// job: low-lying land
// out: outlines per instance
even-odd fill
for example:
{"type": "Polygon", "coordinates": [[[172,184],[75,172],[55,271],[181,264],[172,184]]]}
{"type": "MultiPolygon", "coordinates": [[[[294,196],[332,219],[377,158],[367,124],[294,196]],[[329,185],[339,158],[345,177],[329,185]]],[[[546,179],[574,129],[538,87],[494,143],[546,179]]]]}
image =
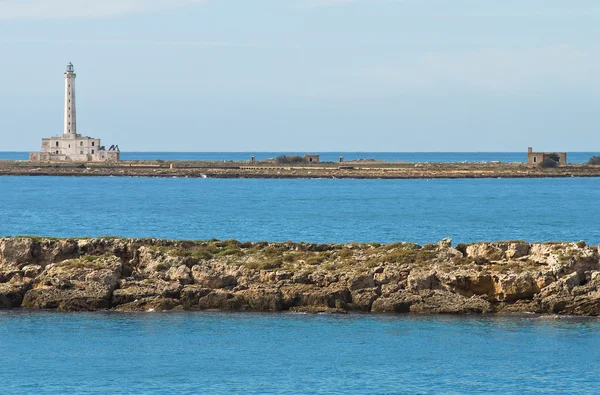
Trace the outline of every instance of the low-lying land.
{"type": "Polygon", "coordinates": [[[0,175],[61,176],[118,176],[163,177],[218,178],[336,178],[393,179],[444,178],[535,178],[558,177],[600,177],[600,165],[580,164],[569,165],[553,168],[532,167],[522,163],[402,163],[361,161],[337,163],[291,164],[287,165],[256,162],[162,161],[123,161],[116,163],[39,163],[24,161],[0,161],[0,175]]]}
{"type": "Polygon", "coordinates": [[[512,241],[453,246],[449,238],[435,244],[421,246],[413,243],[380,244],[326,244],[219,241],[178,241],[151,239],[98,238],[94,239],[55,239],[31,237],[0,238],[0,308],[55,309],[62,311],[91,311],[111,309],[121,311],[201,310],[207,309],[255,311],[419,313],[532,313],[600,316],[600,258],[598,247],[579,243],[534,243],[512,241]]]}

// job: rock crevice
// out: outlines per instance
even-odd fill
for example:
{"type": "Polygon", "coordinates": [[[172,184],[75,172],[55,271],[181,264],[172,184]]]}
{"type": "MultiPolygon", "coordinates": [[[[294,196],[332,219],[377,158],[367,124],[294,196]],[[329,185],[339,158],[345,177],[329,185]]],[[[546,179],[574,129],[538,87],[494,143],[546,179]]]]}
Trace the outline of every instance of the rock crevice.
{"type": "Polygon", "coordinates": [[[584,243],[530,243],[515,241],[452,246],[451,240],[445,239],[436,244],[420,246],[412,243],[376,244],[241,243],[236,241],[185,241],[107,238],[89,239],[57,239],[30,237],[0,238],[0,308],[55,309],[62,311],[90,311],[114,309],[119,311],[204,310],[343,312],[475,314],[529,312],[544,314],[600,315],[600,257],[598,248],[584,243]]]}

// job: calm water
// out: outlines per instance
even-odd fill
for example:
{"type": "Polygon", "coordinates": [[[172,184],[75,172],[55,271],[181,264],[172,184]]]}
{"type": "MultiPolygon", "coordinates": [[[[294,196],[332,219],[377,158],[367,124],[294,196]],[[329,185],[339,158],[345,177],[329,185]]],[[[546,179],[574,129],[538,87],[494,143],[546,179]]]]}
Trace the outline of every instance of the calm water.
{"type": "MultiPolygon", "coordinates": [[[[511,162],[526,162],[526,152],[463,152],[459,153],[445,152],[405,152],[401,153],[379,152],[321,152],[321,161],[338,161],[341,155],[347,160],[360,159],[374,159],[386,161],[421,162],[488,162],[492,161],[511,162]]],[[[288,155],[304,155],[306,152],[191,152],[187,153],[177,152],[121,152],[121,159],[126,160],[206,160],[225,161],[248,160],[254,155],[257,160],[277,157],[283,154],[288,155]]],[[[592,152],[572,152],[567,155],[569,163],[586,163],[591,157],[600,154],[592,152]]],[[[0,160],[28,160],[28,152],[0,152],[0,160]]]]}
{"type": "Polygon", "coordinates": [[[600,242],[600,178],[538,179],[390,180],[349,180],[327,179],[314,180],[214,179],[162,179],[106,177],[0,177],[0,235],[42,235],[67,237],[107,235],[187,239],[234,238],[242,240],[333,242],[366,241],[391,242],[398,241],[433,242],[449,236],[457,242],[516,239],[532,241],[546,241],[550,240],[600,242]]]}
{"type": "MultiPolygon", "coordinates": [[[[274,314],[163,313],[151,314],[77,314],[0,312],[0,394],[49,394],[278,393],[379,394],[402,393],[596,393],[600,382],[600,321],[544,318],[441,317],[356,315],[338,316],[274,314]]],[[[0,177],[0,235],[98,236],[109,235],[195,239],[292,240],[322,242],[373,241],[388,242],[404,240],[430,242],[449,236],[460,242],[502,239],[600,241],[600,178],[541,179],[419,180],[251,180],[43,177],[0,177]]]]}
{"type": "Polygon", "coordinates": [[[341,394],[440,393],[597,393],[600,382],[600,321],[593,319],[584,320],[541,318],[526,318],[378,316],[336,316],[276,314],[175,313],[107,314],[72,314],[5,312],[0,314],[0,394],[71,394],[142,394],[315,393],[341,394]]]}

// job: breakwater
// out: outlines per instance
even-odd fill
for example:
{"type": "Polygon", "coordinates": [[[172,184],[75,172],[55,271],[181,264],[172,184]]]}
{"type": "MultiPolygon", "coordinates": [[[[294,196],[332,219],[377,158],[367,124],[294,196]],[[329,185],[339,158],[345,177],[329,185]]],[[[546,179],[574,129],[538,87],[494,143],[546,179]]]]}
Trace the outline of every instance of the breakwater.
{"type": "Polygon", "coordinates": [[[528,166],[522,163],[414,163],[366,162],[321,163],[292,165],[281,165],[269,163],[194,161],[123,161],[115,164],[95,163],[37,163],[25,161],[0,161],[0,175],[43,176],[110,176],[215,178],[279,178],[283,179],[306,178],[402,179],[467,178],[531,178],[570,177],[600,177],[600,165],[576,164],[547,169],[528,166]]]}
{"type": "Polygon", "coordinates": [[[598,247],[580,243],[528,243],[520,241],[452,245],[449,239],[422,246],[412,243],[368,244],[248,243],[233,241],[179,241],[152,239],[97,238],[93,239],[53,239],[32,237],[0,238],[0,308],[55,309],[62,311],[90,311],[114,309],[120,311],[202,310],[329,312],[427,313],[470,314],[501,313],[526,313],[584,315],[600,316],[600,258],[598,247]]]}

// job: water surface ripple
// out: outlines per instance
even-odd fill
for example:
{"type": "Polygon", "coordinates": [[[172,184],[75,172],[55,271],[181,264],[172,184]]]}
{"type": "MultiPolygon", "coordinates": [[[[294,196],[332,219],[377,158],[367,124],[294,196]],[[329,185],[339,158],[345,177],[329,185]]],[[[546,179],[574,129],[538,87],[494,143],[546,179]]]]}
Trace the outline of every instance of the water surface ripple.
{"type": "Polygon", "coordinates": [[[516,239],[531,241],[586,241],[594,244],[600,242],[600,178],[536,179],[382,180],[297,179],[293,180],[245,179],[169,179],[102,177],[18,177],[0,177],[0,235],[41,235],[61,237],[96,236],[104,235],[185,239],[234,238],[244,240],[331,242],[391,242],[398,241],[433,242],[450,236],[457,242],[516,239]]]}
{"type": "Polygon", "coordinates": [[[505,317],[369,316],[358,315],[338,316],[279,314],[181,313],[154,314],[84,313],[79,314],[0,312],[0,394],[30,393],[43,394],[209,393],[214,394],[243,393],[327,393],[332,394],[385,393],[597,393],[600,371],[600,322],[596,319],[510,318],[505,317]]]}

